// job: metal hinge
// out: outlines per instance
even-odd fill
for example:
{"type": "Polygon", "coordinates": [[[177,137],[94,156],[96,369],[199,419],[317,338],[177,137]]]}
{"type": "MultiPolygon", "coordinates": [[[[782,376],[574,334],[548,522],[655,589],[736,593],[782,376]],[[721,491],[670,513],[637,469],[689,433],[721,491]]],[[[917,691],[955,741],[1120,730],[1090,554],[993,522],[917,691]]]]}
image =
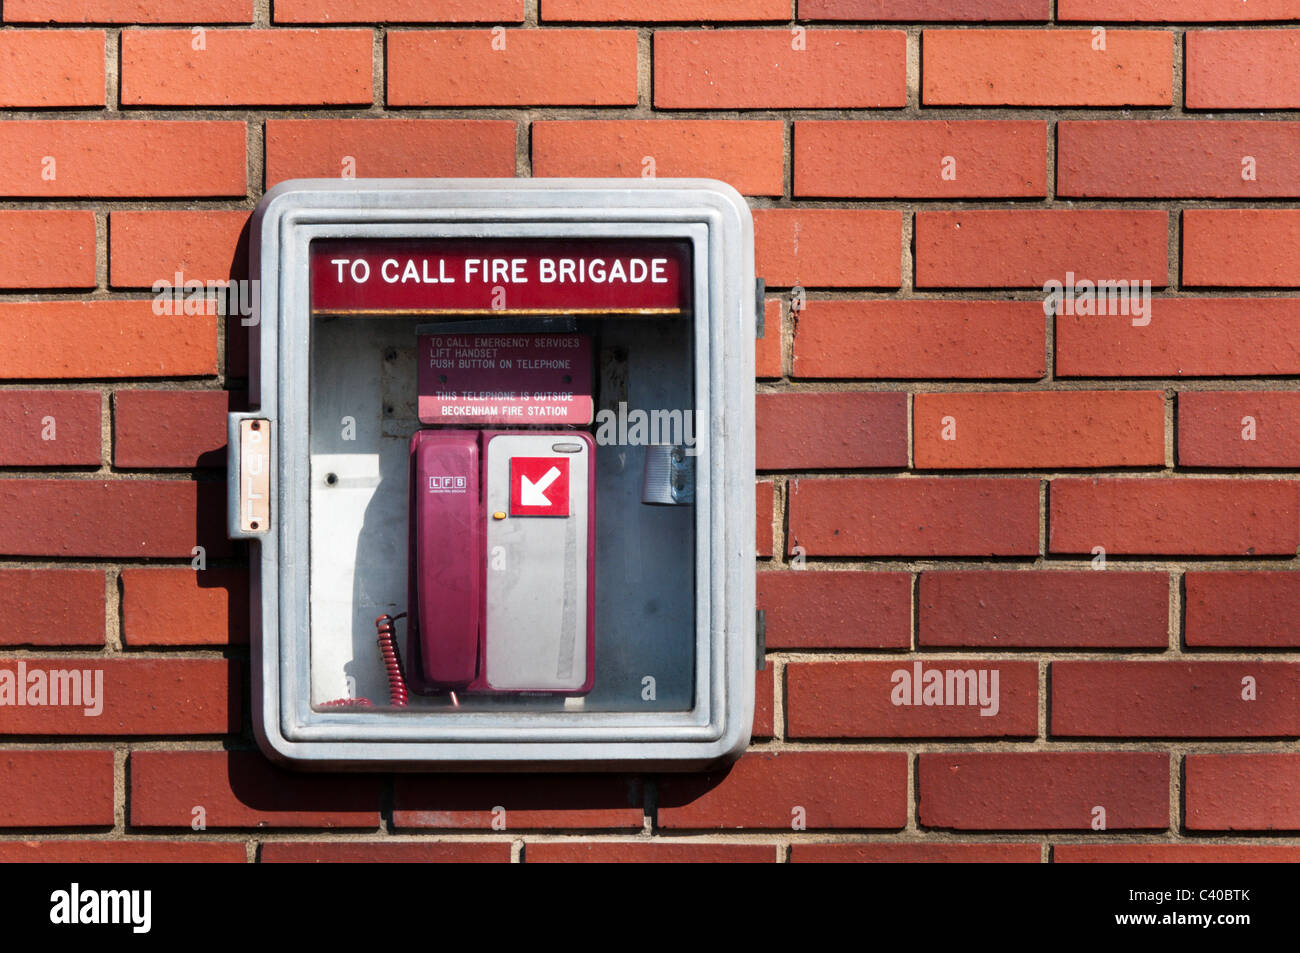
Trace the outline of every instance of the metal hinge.
{"type": "Polygon", "coordinates": [[[757,339],[762,339],[765,334],[765,280],[761,278],[756,278],[755,331],[757,339]]]}
{"type": "Polygon", "coordinates": [[[765,627],[765,610],[759,609],[756,612],[756,670],[761,671],[765,670],[765,627]]]}

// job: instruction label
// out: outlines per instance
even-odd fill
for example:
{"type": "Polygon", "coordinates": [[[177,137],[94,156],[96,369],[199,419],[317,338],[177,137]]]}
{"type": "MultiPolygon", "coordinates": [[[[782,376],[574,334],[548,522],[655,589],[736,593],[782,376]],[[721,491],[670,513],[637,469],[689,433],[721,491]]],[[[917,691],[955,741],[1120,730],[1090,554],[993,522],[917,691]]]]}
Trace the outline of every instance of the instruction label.
{"type": "Polygon", "coordinates": [[[593,420],[591,339],[581,334],[516,333],[512,334],[428,334],[419,336],[418,415],[422,423],[444,425],[476,424],[509,425],[587,425],[593,420]]]}

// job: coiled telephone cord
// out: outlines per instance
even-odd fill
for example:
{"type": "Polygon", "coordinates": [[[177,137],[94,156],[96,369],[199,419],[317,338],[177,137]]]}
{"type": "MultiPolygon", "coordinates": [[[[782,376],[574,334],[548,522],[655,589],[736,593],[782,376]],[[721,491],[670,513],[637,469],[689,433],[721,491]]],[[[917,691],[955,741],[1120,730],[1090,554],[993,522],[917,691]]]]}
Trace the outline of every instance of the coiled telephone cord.
{"type": "Polygon", "coordinates": [[[407,707],[409,695],[395,640],[393,627],[397,619],[405,617],[407,613],[401,613],[395,616],[386,614],[376,617],[377,641],[384,664],[389,686],[390,704],[394,707],[407,707]]]}
{"type": "MultiPolygon", "coordinates": [[[[402,671],[394,634],[394,625],[396,620],[406,617],[406,612],[395,615],[384,614],[376,618],[377,642],[384,665],[389,687],[390,704],[394,707],[407,707],[409,694],[402,671]]],[[[332,708],[367,708],[374,707],[373,702],[366,697],[336,699],[322,703],[321,707],[332,708]]]]}
{"type": "MultiPolygon", "coordinates": [[[[406,612],[395,615],[384,614],[376,618],[377,642],[384,665],[389,687],[390,705],[399,708],[408,707],[409,692],[403,672],[394,632],[394,622],[407,616],[406,612]]],[[[365,697],[334,699],[323,703],[319,707],[334,708],[365,708],[374,707],[373,701],[365,697]]],[[[447,692],[453,707],[459,707],[459,701],[455,692],[447,692]]]]}

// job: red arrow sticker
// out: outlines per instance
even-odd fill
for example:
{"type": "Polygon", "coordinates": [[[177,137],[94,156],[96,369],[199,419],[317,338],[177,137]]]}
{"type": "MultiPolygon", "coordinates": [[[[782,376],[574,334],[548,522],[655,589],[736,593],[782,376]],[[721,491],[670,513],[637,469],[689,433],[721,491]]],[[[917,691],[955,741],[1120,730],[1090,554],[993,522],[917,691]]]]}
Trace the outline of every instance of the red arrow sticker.
{"type": "Polygon", "coordinates": [[[510,462],[511,478],[511,516],[569,516],[569,459],[565,457],[512,457],[510,462]]]}

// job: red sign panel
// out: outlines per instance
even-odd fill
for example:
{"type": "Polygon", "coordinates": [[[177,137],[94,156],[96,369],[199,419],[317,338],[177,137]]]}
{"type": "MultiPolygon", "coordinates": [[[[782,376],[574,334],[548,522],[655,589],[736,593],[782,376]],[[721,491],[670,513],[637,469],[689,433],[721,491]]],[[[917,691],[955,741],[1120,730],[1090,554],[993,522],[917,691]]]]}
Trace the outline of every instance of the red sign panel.
{"type": "Polygon", "coordinates": [[[448,425],[488,424],[513,426],[543,424],[587,425],[593,418],[591,342],[586,335],[534,333],[500,334],[453,334],[421,334],[418,339],[418,417],[422,423],[448,425]]]}
{"type": "Polygon", "coordinates": [[[684,240],[500,239],[358,240],[318,239],[311,244],[311,284],[313,312],[329,314],[354,314],[400,312],[417,314],[488,313],[607,313],[678,314],[689,309],[691,285],[691,244],[684,240]]]}
{"type": "Polygon", "coordinates": [[[512,457],[510,461],[510,512],[512,516],[569,516],[569,457],[512,457]]]}

